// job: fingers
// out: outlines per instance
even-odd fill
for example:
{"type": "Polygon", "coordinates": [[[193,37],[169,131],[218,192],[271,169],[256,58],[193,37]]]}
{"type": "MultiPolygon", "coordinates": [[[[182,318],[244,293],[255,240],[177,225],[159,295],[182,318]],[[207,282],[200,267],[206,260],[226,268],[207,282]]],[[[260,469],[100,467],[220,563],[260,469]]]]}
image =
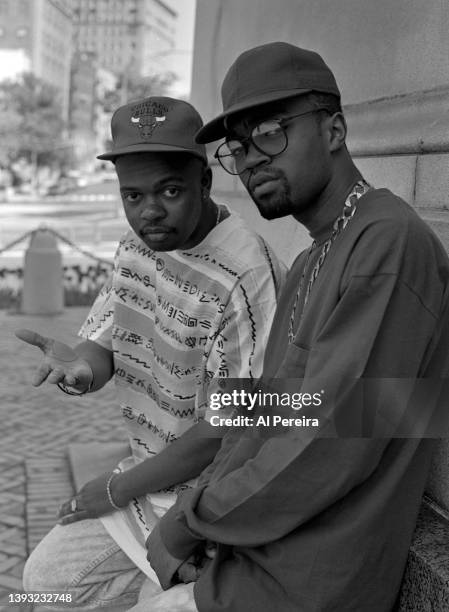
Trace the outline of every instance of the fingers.
{"type": "Polygon", "coordinates": [[[61,505],[58,514],[58,524],[65,525],[82,520],[89,518],[89,512],[81,506],[79,497],[74,497],[69,500],[61,505]]]}
{"type": "Polygon", "coordinates": [[[65,385],[73,387],[82,391],[89,387],[93,376],[77,376],[73,373],[67,372],[61,367],[55,367],[48,362],[42,364],[35,373],[32,379],[33,386],[39,386],[45,381],[51,384],[64,383],[65,385]]]}
{"type": "Polygon", "coordinates": [[[217,546],[215,543],[208,541],[205,547],[204,552],[205,556],[209,559],[213,559],[216,555],[217,550],[217,546]]]}
{"type": "Polygon", "coordinates": [[[74,510],[73,507],[73,503],[76,498],[71,498],[60,506],[58,513],[58,518],[60,518],[73,513],[82,508],[78,508],[78,500],[76,500],[76,506],[74,510]]]}
{"type": "Polygon", "coordinates": [[[182,582],[186,584],[191,582],[195,582],[199,576],[201,572],[199,568],[195,566],[191,561],[186,561],[178,568],[177,573],[178,579],[182,582]]]}
{"type": "Polygon", "coordinates": [[[33,376],[32,381],[33,386],[38,386],[46,380],[50,383],[55,384],[59,382],[63,382],[65,378],[65,372],[60,368],[54,368],[50,363],[43,363],[39,368],[33,376]]]}
{"type": "Polygon", "coordinates": [[[57,523],[63,526],[66,525],[83,520],[85,520],[89,518],[89,514],[87,510],[81,510],[74,513],[68,514],[61,518],[57,523]]]}
{"type": "Polygon", "coordinates": [[[47,363],[43,363],[34,374],[32,380],[33,387],[34,386],[38,386],[44,382],[52,371],[52,367],[51,365],[47,363]]]}
{"type": "Polygon", "coordinates": [[[38,347],[45,353],[49,346],[53,341],[52,339],[42,336],[38,333],[31,330],[23,328],[15,331],[15,335],[21,340],[27,343],[38,347]]]}
{"type": "Polygon", "coordinates": [[[197,568],[197,579],[207,570],[209,566],[212,562],[212,559],[208,558],[209,557],[204,557],[202,564],[198,567],[197,568]]]}
{"type": "Polygon", "coordinates": [[[72,374],[66,374],[65,377],[64,381],[63,381],[65,385],[73,387],[75,387],[81,383],[79,382],[81,382],[79,378],[72,374]]]}
{"type": "Polygon", "coordinates": [[[47,382],[52,384],[56,384],[60,382],[64,382],[65,378],[65,371],[61,368],[54,368],[48,376],[47,378],[47,382]]]}
{"type": "Polygon", "coordinates": [[[72,362],[79,358],[78,357],[71,347],[57,340],[43,336],[38,333],[31,330],[23,328],[15,331],[15,336],[27,343],[38,347],[46,354],[50,354],[57,359],[64,362],[72,362]]]}
{"type": "MultiPolygon", "coordinates": [[[[33,386],[40,386],[46,379],[48,383],[55,384],[62,382],[69,386],[74,386],[79,385],[81,381],[75,376],[71,374],[66,375],[65,371],[61,368],[54,368],[50,363],[43,363],[33,376],[32,381],[33,386]]],[[[83,388],[89,384],[83,384],[83,388]]]]}

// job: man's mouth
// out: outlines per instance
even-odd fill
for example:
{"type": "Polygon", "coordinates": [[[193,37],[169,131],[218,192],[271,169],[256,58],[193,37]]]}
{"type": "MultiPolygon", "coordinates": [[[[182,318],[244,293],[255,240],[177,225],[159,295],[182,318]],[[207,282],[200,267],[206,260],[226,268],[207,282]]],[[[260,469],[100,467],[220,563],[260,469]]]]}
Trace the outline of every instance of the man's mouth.
{"type": "Polygon", "coordinates": [[[269,193],[275,188],[278,181],[279,177],[270,173],[261,171],[250,178],[249,185],[249,189],[253,194],[257,196],[261,196],[269,193]]]}
{"type": "Polygon", "coordinates": [[[151,240],[156,242],[164,240],[173,230],[171,228],[164,226],[156,227],[148,227],[144,228],[140,231],[140,235],[144,238],[151,240]]]}
{"type": "Polygon", "coordinates": [[[266,195],[273,191],[276,187],[278,179],[274,178],[270,178],[258,183],[252,187],[252,192],[258,197],[266,195]]]}

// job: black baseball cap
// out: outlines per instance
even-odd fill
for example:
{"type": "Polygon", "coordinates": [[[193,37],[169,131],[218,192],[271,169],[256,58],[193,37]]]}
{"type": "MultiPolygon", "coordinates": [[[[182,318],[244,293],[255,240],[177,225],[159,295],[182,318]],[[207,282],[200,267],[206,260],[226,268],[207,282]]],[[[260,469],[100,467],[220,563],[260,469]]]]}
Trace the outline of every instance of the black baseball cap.
{"type": "Polygon", "coordinates": [[[224,79],[221,91],[224,111],[217,117],[204,125],[197,133],[196,138],[197,143],[208,143],[226,136],[226,118],[235,113],[267,103],[308,93],[312,91],[333,94],[340,98],[340,93],[334,75],[318,53],[284,42],[273,42],[253,48],[242,53],[230,67],[224,79]]]}
{"type": "Polygon", "coordinates": [[[133,153],[146,152],[174,152],[189,153],[200,158],[207,164],[207,156],[205,147],[195,142],[195,135],[203,125],[202,119],[193,106],[184,101],[168,97],[149,97],[126,104],[117,109],[111,119],[111,130],[113,146],[112,150],[96,157],[100,159],[114,161],[119,156],[133,153]]]}

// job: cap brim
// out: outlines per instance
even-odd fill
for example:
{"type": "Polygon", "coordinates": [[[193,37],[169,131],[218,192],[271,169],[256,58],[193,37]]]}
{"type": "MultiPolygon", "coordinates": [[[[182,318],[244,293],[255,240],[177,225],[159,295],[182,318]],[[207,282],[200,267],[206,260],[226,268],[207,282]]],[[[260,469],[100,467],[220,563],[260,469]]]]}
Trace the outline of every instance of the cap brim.
{"type": "Polygon", "coordinates": [[[311,89],[290,89],[288,90],[281,90],[269,92],[259,95],[255,98],[250,98],[230,107],[224,112],[203,126],[197,133],[195,137],[196,142],[200,144],[206,144],[222,138],[226,135],[226,129],[224,124],[224,120],[235,113],[262,105],[267,103],[302,95],[314,91],[311,89]]]}
{"type": "Polygon", "coordinates": [[[119,156],[135,153],[152,152],[164,152],[187,153],[196,156],[207,163],[207,159],[206,156],[195,150],[181,147],[177,147],[173,145],[169,145],[154,143],[141,144],[131,145],[113,150],[97,156],[97,159],[103,160],[114,161],[119,156]]]}

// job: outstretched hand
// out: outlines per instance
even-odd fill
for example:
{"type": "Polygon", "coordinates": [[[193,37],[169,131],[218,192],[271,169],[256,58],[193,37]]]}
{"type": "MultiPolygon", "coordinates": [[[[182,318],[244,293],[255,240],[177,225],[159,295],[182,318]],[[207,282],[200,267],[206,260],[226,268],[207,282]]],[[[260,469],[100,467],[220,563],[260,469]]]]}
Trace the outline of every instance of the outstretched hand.
{"type": "Polygon", "coordinates": [[[44,359],[33,376],[32,383],[35,387],[41,385],[45,380],[52,384],[62,383],[75,389],[81,392],[86,391],[92,383],[93,377],[93,372],[88,362],[84,359],[80,358],[72,348],[67,345],[52,338],[42,336],[38,333],[27,329],[19,329],[14,333],[19,339],[40,349],[44,355],[44,359]]]}

